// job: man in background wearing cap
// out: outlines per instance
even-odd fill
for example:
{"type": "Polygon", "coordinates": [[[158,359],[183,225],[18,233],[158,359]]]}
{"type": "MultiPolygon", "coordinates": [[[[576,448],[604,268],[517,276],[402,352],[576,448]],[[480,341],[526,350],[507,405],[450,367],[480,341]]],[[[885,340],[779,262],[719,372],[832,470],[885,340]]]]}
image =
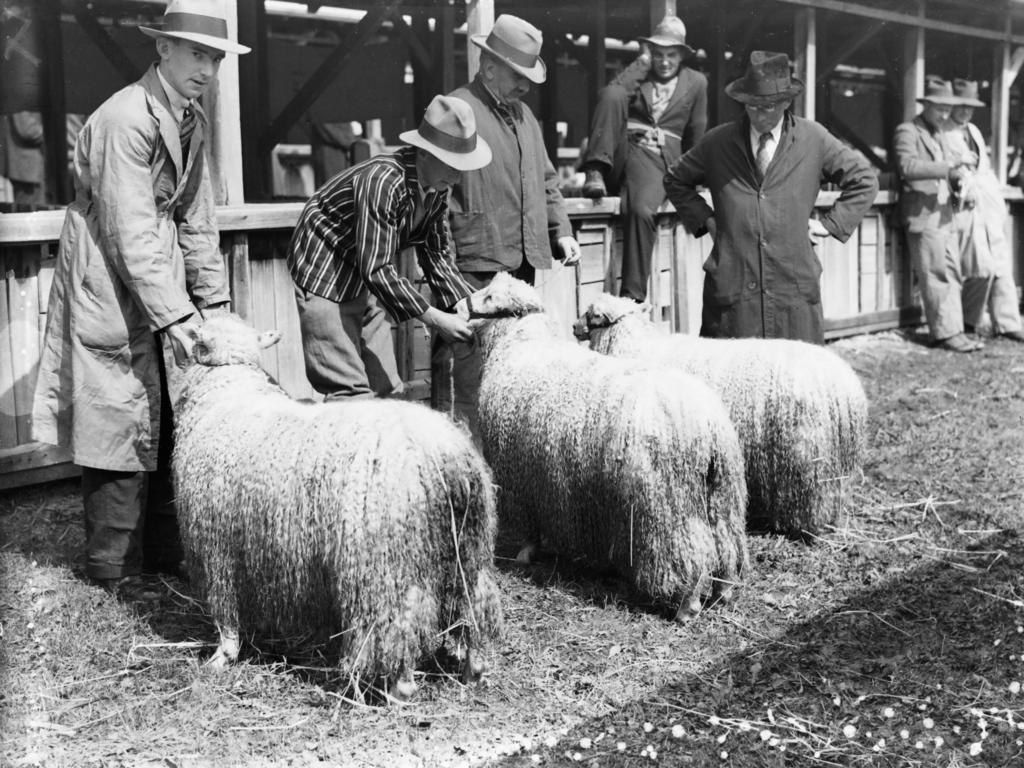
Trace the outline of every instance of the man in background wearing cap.
{"type": "MultiPolygon", "coordinates": [[[[558,186],[558,176],[545,150],[541,128],[530,108],[521,101],[532,85],[545,82],[547,70],[539,55],[542,44],[541,32],[524,20],[503,13],[487,35],[474,35],[470,40],[481,50],[479,71],[474,80],[451,93],[471,104],[480,134],[492,148],[494,161],[483,169],[465,174],[452,188],[450,224],[456,252],[456,264],[466,281],[476,289],[486,286],[498,271],[509,272],[515,277],[533,284],[536,270],[551,269],[553,257],[568,266],[577,263],[580,254],[558,186]]],[[[477,396],[481,370],[479,351],[470,343],[451,344],[440,338],[435,344],[432,356],[432,402],[437,409],[455,412],[475,433],[477,396]]]]}
{"type": "Polygon", "coordinates": [[[699,237],[708,232],[715,243],[705,265],[701,336],[724,338],[753,337],[794,339],[819,344],[825,341],[819,283],[822,266],[814,246],[829,235],[847,241],[875,199],[879,181],[864,157],[835,138],[819,123],[794,116],[788,111],[793,99],[803,91],[803,84],[790,75],[789,57],[783,53],[753,51],[745,77],[730,83],[724,93],[745,105],[745,117],[712,130],[674,165],[665,178],[666,191],[688,231],[699,237]],[[822,179],[838,185],[842,192],[832,208],[812,218],[822,179]],[[699,185],[710,189],[713,208],[698,194],[699,185]]]}
{"type": "Polygon", "coordinates": [[[655,213],[666,198],[663,181],[666,171],[703,136],[707,125],[707,81],[704,75],[683,64],[694,52],[685,42],[685,26],[679,18],[667,15],[656,27],[651,37],[641,38],[641,55],[600,92],[581,166],[586,175],[583,191],[584,197],[601,198],[607,194],[605,179],[618,182],[621,176],[621,212],[624,228],[620,295],[642,302],[646,297],[656,234],[655,213]]]}
{"type": "Polygon", "coordinates": [[[896,130],[894,144],[901,184],[900,210],[906,231],[907,242],[922,298],[932,341],[936,347],[959,353],[968,353],[981,349],[982,345],[964,336],[962,297],[962,280],[957,238],[954,226],[954,192],[968,175],[966,160],[952,157],[945,135],[951,111],[960,101],[953,95],[951,84],[940,78],[928,77],[925,86],[925,95],[916,100],[923,104],[922,112],[910,121],[900,124],[896,130]]]}
{"type": "Polygon", "coordinates": [[[948,145],[954,159],[963,162],[969,174],[962,180],[955,207],[954,222],[963,276],[962,301],[965,331],[973,331],[981,326],[986,308],[989,312],[994,334],[1020,343],[1024,341],[1017,291],[1012,272],[1011,252],[1004,233],[1006,206],[999,181],[992,168],[986,144],[978,127],[971,122],[975,108],[986,106],[978,99],[978,82],[956,78],[953,82],[954,96],[960,103],[952,107],[949,129],[946,135],[948,145]]]}
{"type": "Polygon", "coordinates": [[[142,570],[175,573],[182,559],[169,472],[172,426],[164,342],[177,365],[184,365],[191,351],[194,326],[206,313],[227,308],[229,294],[214,213],[215,202],[207,162],[208,121],[197,100],[215,80],[224,53],[246,53],[249,49],[228,39],[225,11],[217,0],[171,0],[161,29],[139,28],[155,39],[159,60],[135,83],[115,93],[89,117],[78,137],[74,155],[76,199],[67,209],[50,298],[33,412],[34,439],[67,447],[81,471],[86,533],[86,575],[112,590],[146,598],[137,577],[142,570]]]}
{"type": "Polygon", "coordinates": [[[474,290],[460,277],[449,258],[450,243],[446,228],[449,188],[463,173],[487,166],[492,156],[486,141],[478,136],[472,109],[461,99],[437,96],[428,107],[418,130],[399,135],[406,145],[394,153],[375,156],[334,176],[311,196],[298,220],[289,248],[288,264],[294,282],[307,377],[314,389],[329,398],[385,396],[402,390],[389,323],[381,307],[399,322],[417,318],[448,341],[472,339],[465,299],[474,290]],[[420,268],[443,311],[429,305],[412,284],[397,272],[394,259],[399,251],[416,245],[420,268]]]}

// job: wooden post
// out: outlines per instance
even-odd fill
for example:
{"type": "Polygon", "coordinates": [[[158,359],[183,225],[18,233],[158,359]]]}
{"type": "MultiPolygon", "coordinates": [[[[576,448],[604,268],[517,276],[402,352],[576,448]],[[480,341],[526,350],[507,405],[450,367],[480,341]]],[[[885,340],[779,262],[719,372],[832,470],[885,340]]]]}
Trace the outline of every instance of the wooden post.
{"type": "Polygon", "coordinates": [[[38,12],[35,20],[41,30],[43,57],[43,75],[42,84],[45,90],[42,106],[47,177],[53,181],[53,202],[60,204],[71,203],[71,187],[67,165],[68,155],[66,102],[64,82],[64,51],[61,26],[61,9],[59,0],[45,0],[40,2],[38,12]]]}
{"type": "Polygon", "coordinates": [[[816,120],[817,40],[816,9],[812,8],[801,8],[795,12],[795,39],[794,44],[796,77],[802,80],[805,85],[804,92],[794,100],[793,108],[795,114],[811,120],[816,120]]]}
{"type": "Polygon", "coordinates": [[[677,6],[676,0],[649,0],[649,31],[652,31],[657,24],[666,16],[677,16],[676,8],[677,6]]]}
{"type": "Polygon", "coordinates": [[[268,88],[268,65],[266,13],[262,2],[242,2],[238,7],[239,42],[252,48],[251,52],[239,58],[239,96],[244,130],[241,135],[242,148],[244,159],[244,188],[250,200],[268,200],[271,196],[271,158],[269,152],[263,152],[260,145],[260,138],[269,126],[268,88]]]}
{"type": "MultiPolygon", "coordinates": [[[[211,149],[212,169],[214,173],[212,181],[217,205],[239,205],[244,203],[243,163],[239,66],[239,56],[230,54],[225,56],[221,63],[218,77],[204,102],[213,108],[207,112],[211,120],[213,139],[211,149]]],[[[238,40],[237,0],[223,0],[228,26],[229,38],[238,40]]],[[[248,44],[253,48],[264,45],[263,41],[248,44]]]]}
{"type": "MultiPolygon", "coordinates": [[[[494,0],[466,0],[467,14],[467,42],[474,34],[488,34],[493,26],[495,18],[494,9],[494,0]]],[[[468,41],[467,48],[468,80],[472,81],[479,69],[480,48],[468,41]]]]}
{"type": "MultiPolygon", "coordinates": [[[[449,93],[462,83],[455,70],[454,55],[454,40],[455,10],[451,4],[446,4],[442,8],[440,17],[437,21],[436,31],[440,45],[441,76],[440,93],[445,94],[449,93]]],[[[476,46],[467,41],[467,51],[478,50],[476,46]]]]}
{"type": "MultiPolygon", "coordinates": [[[[905,33],[904,39],[902,77],[902,88],[903,102],[902,107],[903,121],[908,121],[914,118],[918,111],[916,99],[923,94],[924,80],[925,31],[923,25],[909,30],[905,33]]],[[[918,0],[918,18],[924,20],[924,0],[918,0]]]]}
{"type": "Polygon", "coordinates": [[[591,67],[590,73],[592,86],[588,94],[588,114],[593,115],[597,102],[597,93],[607,85],[607,73],[606,69],[607,55],[605,40],[607,33],[607,5],[606,0],[594,0],[591,33],[589,48],[592,55],[590,63],[591,67]]]}

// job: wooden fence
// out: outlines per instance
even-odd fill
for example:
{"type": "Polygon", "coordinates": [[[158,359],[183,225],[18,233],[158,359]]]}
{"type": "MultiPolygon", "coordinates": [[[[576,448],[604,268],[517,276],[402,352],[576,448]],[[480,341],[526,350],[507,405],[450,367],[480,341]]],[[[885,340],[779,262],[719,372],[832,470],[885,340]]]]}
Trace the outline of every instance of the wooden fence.
{"type": "MultiPolygon", "coordinates": [[[[74,474],[66,454],[56,447],[30,442],[31,403],[63,211],[0,215],[0,437],[0,489],[74,474]]],[[[277,328],[283,332],[283,341],[264,353],[263,366],[295,398],[315,398],[304,374],[297,314],[285,258],[288,241],[301,207],[299,203],[226,207],[218,210],[222,252],[228,267],[235,310],[258,328],[277,328]]],[[[827,337],[832,338],[920,322],[921,313],[895,215],[893,193],[881,191],[874,207],[847,244],[828,239],[819,254],[823,262],[822,293],[827,337]]],[[[576,268],[560,267],[538,274],[537,285],[561,332],[569,338],[573,321],[599,293],[616,287],[621,256],[621,230],[617,222],[617,199],[593,201],[573,198],[566,200],[583,255],[576,268]]],[[[653,319],[667,331],[697,333],[700,325],[702,265],[710,250],[710,238],[694,239],[678,225],[670,208],[659,213],[659,236],[649,294],[653,319]]],[[[412,320],[394,328],[399,368],[412,399],[426,399],[429,392],[429,344],[422,324],[412,320]]],[[[1021,210],[1007,223],[1015,254],[1019,253],[1021,210]]],[[[406,253],[401,268],[412,279],[419,280],[413,258],[406,253]]],[[[835,193],[821,193],[819,205],[827,208],[835,200],[835,193]]],[[[1019,258],[1015,258],[1019,285],[1019,258]]]]}

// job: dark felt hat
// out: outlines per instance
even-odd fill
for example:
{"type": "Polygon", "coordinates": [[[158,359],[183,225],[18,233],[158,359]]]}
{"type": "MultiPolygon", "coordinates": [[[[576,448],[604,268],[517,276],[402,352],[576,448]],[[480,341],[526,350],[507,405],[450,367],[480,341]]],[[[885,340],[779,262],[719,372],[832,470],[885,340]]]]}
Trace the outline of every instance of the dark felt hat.
{"type": "Polygon", "coordinates": [[[744,104],[767,105],[791,99],[803,92],[804,84],[790,74],[790,62],[788,54],[768,51],[752,51],[748,68],[744,77],[733,81],[726,86],[725,93],[732,98],[744,104]]]}

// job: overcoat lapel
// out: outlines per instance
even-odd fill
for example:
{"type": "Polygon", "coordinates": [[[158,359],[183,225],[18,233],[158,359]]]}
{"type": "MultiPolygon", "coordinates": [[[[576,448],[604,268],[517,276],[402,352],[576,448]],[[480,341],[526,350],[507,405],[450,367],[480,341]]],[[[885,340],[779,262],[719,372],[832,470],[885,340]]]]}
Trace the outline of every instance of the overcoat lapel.
{"type": "MultiPolygon", "coordinates": [[[[153,110],[159,122],[161,136],[174,165],[179,185],[184,179],[184,166],[178,125],[172,114],[170,105],[156,71],[156,65],[153,65],[142,78],[142,82],[148,93],[153,110]]],[[[193,147],[197,142],[192,141],[193,147]]]]}

